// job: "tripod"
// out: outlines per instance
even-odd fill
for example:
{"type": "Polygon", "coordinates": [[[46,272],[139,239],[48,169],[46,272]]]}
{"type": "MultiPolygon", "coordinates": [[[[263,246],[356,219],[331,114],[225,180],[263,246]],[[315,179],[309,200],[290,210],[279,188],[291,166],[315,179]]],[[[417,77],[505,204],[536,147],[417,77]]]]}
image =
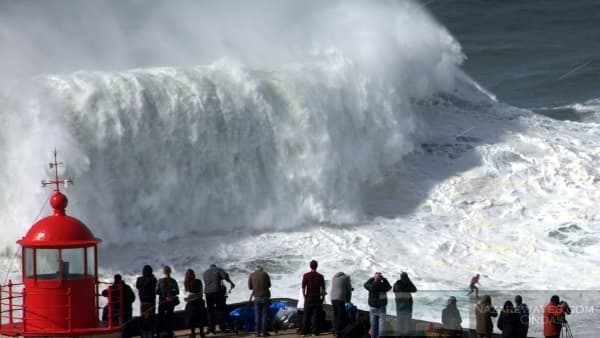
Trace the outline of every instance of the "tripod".
{"type": "Polygon", "coordinates": [[[569,325],[566,319],[563,319],[562,327],[561,332],[561,337],[569,338],[573,338],[573,335],[569,325]]]}

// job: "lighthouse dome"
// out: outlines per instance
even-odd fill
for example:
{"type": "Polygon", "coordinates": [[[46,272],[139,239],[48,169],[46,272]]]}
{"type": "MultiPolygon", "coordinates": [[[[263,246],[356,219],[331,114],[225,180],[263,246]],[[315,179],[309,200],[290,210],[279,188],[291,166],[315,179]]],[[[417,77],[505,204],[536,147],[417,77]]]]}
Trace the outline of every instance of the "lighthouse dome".
{"type": "Polygon", "coordinates": [[[65,195],[56,191],[51,198],[50,202],[54,210],[53,214],[42,219],[35,223],[18,243],[26,247],[78,247],[90,245],[100,242],[100,240],[94,236],[87,226],[79,220],[65,214],[65,208],[68,201],[65,195]]]}

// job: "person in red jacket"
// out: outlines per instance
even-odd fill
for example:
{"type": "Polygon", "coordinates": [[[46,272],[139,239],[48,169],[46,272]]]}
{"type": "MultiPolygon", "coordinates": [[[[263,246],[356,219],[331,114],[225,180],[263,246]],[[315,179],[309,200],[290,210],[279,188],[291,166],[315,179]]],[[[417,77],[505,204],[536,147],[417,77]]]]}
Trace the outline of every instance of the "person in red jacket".
{"type": "Polygon", "coordinates": [[[559,296],[553,295],[550,300],[549,304],[545,307],[543,315],[543,333],[546,338],[559,338],[561,332],[562,326],[562,322],[561,318],[563,315],[563,309],[559,306],[560,302],[559,296]]]}
{"type": "Polygon", "coordinates": [[[477,288],[476,284],[479,284],[479,280],[480,276],[478,273],[477,275],[473,276],[470,283],[470,290],[467,294],[468,297],[474,291],[475,291],[475,295],[478,299],[478,286],[477,288]]]}
{"type": "Polygon", "coordinates": [[[317,272],[318,263],[316,260],[312,260],[309,264],[311,270],[303,275],[302,284],[302,291],[305,301],[304,305],[303,328],[303,335],[307,335],[310,327],[312,330],[314,335],[319,335],[321,323],[321,315],[323,311],[322,305],[325,297],[325,284],[323,275],[317,272]]]}

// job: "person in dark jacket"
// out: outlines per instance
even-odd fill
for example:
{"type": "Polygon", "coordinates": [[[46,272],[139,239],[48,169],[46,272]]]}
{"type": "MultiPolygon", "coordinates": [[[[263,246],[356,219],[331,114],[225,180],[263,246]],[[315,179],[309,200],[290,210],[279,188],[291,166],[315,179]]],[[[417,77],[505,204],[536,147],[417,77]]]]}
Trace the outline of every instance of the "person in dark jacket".
{"type": "Polygon", "coordinates": [[[216,325],[218,324],[221,332],[225,332],[225,325],[226,315],[225,311],[226,307],[226,297],[227,291],[223,281],[227,281],[230,285],[230,289],[234,289],[235,285],[231,280],[228,274],[222,269],[213,264],[203,273],[204,284],[205,288],[206,303],[208,319],[208,332],[214,334],[216,329],[216,325]]]}
{"type": "Polygon", "coordinates": [[[350,277],[343,272],[339,272],[332,276],[330,298],[331,299],[334,316],[333,321],[333,330],[335,335],[338,335],[348,322],[348,313],[346,310],[346,303],[351,302],[352,288],[350,277]]]}
{"type": "Polygon", "coordinates": [[[515,312],[514,307],[511,301],[506,301],[500,313],[497,323],[498,328],[502,331],[502,338],[517,338],[518,336],[520,325],[520,320],[519,315],[515,312]]]}
{"type": "Polygon", "coordinates": [[[519,332],[517,336],[519,338],[527,338],[527,336],[529,325],[529,310],[527,304],[523,303],[522,297],[519,295],[515,295],[515,311],[519,316],[520,320],[519,321],[520,325],[519,332]]]}
{"type": "Polygon", "coordinates": [[[112,325],[124,325],[132,319],[132,305],[135,300],[135,295],[131,287],[122,280],[122,277],[119,273],[114,276],[114,281],[109,288],[102,291],[102,295],[109,298],[110,308],[106,305],[103,312],[107,314],[103,315],[104,319],[112,321],[112,325]]]}
{"type": "Polygon", "coordinates": [[[140,303],[140,316],[147,312],[149,313],[148,320],[155,320],[156,304],[156,298],[157,278],[154,276],[152,267],[149,265],[144,265],[142,272],[142,276],[139,276],[136,281],[136,288],[138,291],[138,296],[140,303]]]}
{"type": "Polygon", "coordinates": [[[383,328],[385,315],[386,315],[387,297],[386,293],[392,288],[388,281],[380,272],[376,272],[375,275],[365,282],[364,286],[369,292],[368,298],[371,338],[375,338],[379,337],[381,328],[383,328]]]}
{"type": "Polygon", "coordinates": [[[458,331],[462,330],[461,324],[462,320],[460,313],[457,307],[457,301],[456,297],[452,296],[448,299],[448,303],[446,307],[442,312],[442,323],[445,329],[449,330],[458,331]]]}
{"type": "Polygon", "coordinates": [[[395,295],[397,327],[397,333],[396,335],[401,337],[408,336],[412,330],[412,320],[413,300],[411,294],[418,291],[406,272],[402,272],[399,280],[396,281],[393,287],[393,291],[395,295]]]}
{"type": "Polygon", "coordinates": [[[325,288],[325,284],[323,275],[317,272],[318,263],[316,260],[312,260],[309,264],[311,270],[303,275],[302,284],[302,291],[305,301],[304,305],[303,326],[303,333],[304,335],[308,334],[309,329],[312,329],[314,335],[319,335],[321,326],[321,315],[323,311],[322,305],[326,294],[325,288]]]}
{"type": "Polygon", "coordinates": [[[204,329],[206,312],[205,302],[203,298],[203,285],[201,280],[196,278],[195,272],[191,269],[188,269],[185,274],[184,281],[184,289],[186,293],[186,297],[183,299],[186,301],[185,312],[187,325],[190,329],[190,338],[195,338],[196,336],[195,331],[198,327],[201,338],[205,337],[204,329]]]}
{"type": "Polygon", "coordinates": [[[270,301],[270,291],[271,283],[269,274],[264,271],[262,266],[258,266],[256,270],[248,277],[248,287],[252,292],[252,298],[254,298],[255,321],[256,337],[265,336],[269,336],[268,329],[268,320],[270,301]]]}
{"type": "Polygon", "coordinates": [[[175,306],[179,304],[179,289],[177,281],[171,277],[171,268],[165,265],[163,268],[164,277],[158,280],[156,293],[159,297],[158,314],[158,329],[161,336],[173,337],[173,314],[175,306]]]}

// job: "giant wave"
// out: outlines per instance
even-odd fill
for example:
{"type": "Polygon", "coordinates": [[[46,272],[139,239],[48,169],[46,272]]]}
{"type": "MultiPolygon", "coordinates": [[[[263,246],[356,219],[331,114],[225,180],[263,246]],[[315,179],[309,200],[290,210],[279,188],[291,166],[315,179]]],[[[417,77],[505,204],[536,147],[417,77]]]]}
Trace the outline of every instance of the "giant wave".
{"type": "MultiPolygon", "coordinates": [[[[463,58],[458,45],[447,32],[416,7],[406,4],[390,15],[375,5],[369,21],[350,40],[340,34],[356,23],[358,12],[365,6],[354,4],[332,9],[336,14],[351,17],[321,41],[313,42],[307,61],[264,69],[250,68],[231,60],[221,60],[205,66],[148,68],[117,72],[78,71],[70,74],[40,75],[16,86],[7,94],[12,100],[3,116],[10,132],[5,134],[3,151],[8,164],[2,169],[18,191],[32,191],[32,184],[25,181],[37,176],[33,168],[44,162],[50,144],[59,148],[70,168],[66,171],[80,183],[75,186],[72,209],[94,226],[98,234],[110,242],[145,240],[145,232],[163,238],[183,236],[190,232],[228,231],[241,228],[261,231],[284,229],[315,222],[352,222],[361,217],[360,187],[364,182],[378,180],[385,170],[411,151],[425,133],[423,117],[415,111],[414,102],[426,100],[436,92],[452,90],[458,67],[463,58]],[[372,26],[377,19],[389,20],[383,35],[372,26]],[[405,29],[412,26],[422,31],[418,38],[411,37],[405,29]],[[36,154],[29,160],[15,154],[36,154]],[[11,143],[14,138],[28,142],[11,143]]],[[[5,212],[11,224],[21,224],[13,236],[22,231],[45,195],[40,194],[31,207],[7,208],[5,212]]]]}

